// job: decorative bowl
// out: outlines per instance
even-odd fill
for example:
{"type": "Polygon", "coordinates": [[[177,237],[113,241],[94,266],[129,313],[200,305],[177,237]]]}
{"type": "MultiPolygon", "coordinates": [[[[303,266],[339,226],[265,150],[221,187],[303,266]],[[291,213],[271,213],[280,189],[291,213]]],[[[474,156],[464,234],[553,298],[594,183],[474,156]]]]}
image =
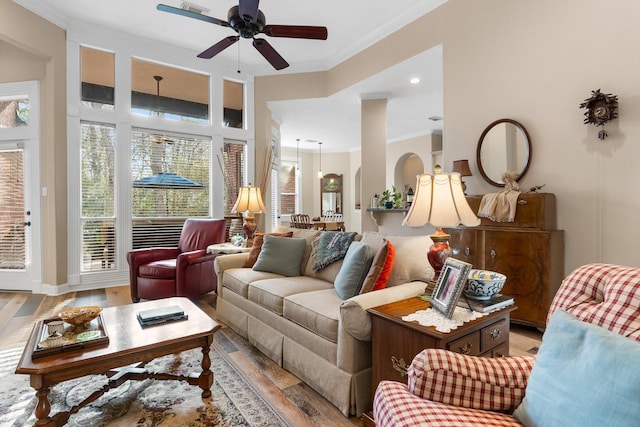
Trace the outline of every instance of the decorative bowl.
{"type": "Polygon", "coordinates": [[[500,273],[484,270],[480,270],[472,269],[469,274],[465,293],[468,297],[480,300],[488,300],[494,295],[500,292],[506,280],[506,276],[500,273]]]}
{"type": "Polygon", "coordinates": [[[99,315],[102,310],[102,308],[98,306],[85,306],[83,307],[78,307],[62,311],[58,315],[59,318],[65,322],[73,326],[76,331],[86,328],[90,323],[94,319],[99,315]]]}

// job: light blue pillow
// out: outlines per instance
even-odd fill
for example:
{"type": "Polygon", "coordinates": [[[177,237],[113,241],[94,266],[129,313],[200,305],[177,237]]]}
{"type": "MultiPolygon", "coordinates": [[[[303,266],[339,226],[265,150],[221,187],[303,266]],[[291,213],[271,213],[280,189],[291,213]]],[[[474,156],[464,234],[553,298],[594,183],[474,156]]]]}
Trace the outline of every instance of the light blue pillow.
{"type": "Polygon", "coordinates": [[[355,241],[350,244],[341,267],[334,281],[334,287],[339,296],[344,300],[352,297],[358,293],[369,270],[373,259],[373,250],[363,242],[355,241]]]}
{"type": "Polygon", "coordinates": [[[562,310],[558,310],[553,314],[545,333],[525,393],[525,397],[513,414],[523,425],[540,427],[551,426],[577,426],[637,427],[640,422],[640,343],[595,325],[583,322],[562,310]]]}
{"type": "Polygon", "coordinates": [[[306,245],[306,240],[302,238],[279,237],[265,234],[262,248],[256,262],[252,268],[256,271],[264,271],[291,277],[301,275],[301,261],[305,251],[306,245]]]}

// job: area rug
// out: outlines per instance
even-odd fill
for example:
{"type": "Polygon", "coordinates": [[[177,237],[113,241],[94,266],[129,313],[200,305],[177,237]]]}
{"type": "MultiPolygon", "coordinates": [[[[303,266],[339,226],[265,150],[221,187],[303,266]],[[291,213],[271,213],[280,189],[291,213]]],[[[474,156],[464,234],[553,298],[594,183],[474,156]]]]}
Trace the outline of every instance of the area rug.
{"type": "MultiPolygon", "coordinates": [[[[163,426],[188,426],[193,427],[208,426],[233,426],[262,427],[289,426],[288,422],[254,389],[236,366],[214,342],[211,351],[211,370],[215,373],[211,399],[202,399],[200,388],[181,381],[164,381],[149,379],[142,381],[127,381],[117,388],[110,390],[98,399],[71,416],[67,425],[74,427],[87,426],[94,427],[105,426],[140,427],[163,426]]],[[[28,375],[18,375],[14,373],[22,351],[21,347],[0,352],[0,426],[7,427],[32,426],[36,420],[34,413],[36,403],[35,390],[30,387],[28,375]]],[[[101,388],[107,381],[106,376],[92,375],[61,383],[52,387],[49,396],[52,414],[67,410],[80,402],[95,390],[101,388]]],[[[145,366],[151,371],[187,374],[200,371],[201,350],[196,349],[156,359],[145,366]]]]}

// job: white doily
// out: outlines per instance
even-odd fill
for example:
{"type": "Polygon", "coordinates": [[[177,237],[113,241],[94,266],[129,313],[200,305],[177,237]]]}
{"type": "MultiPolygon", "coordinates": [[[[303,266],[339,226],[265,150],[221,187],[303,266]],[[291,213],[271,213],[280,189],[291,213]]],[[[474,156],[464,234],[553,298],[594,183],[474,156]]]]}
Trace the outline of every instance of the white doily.
{"type": "Polygon", "coordinates": [[[437,331],[444,333],[448,333],[465,323],[487,315],[489,313],[482,313],[475,311],[471,311],[467,308],[455,307],[453,315],[451,319],[447,318],[441,313],[433,308],[429,308],[425,310],[419,310],[412,314],[401,317],[403,321],[416,321],[423,326],[434,326],[437,331]]]}

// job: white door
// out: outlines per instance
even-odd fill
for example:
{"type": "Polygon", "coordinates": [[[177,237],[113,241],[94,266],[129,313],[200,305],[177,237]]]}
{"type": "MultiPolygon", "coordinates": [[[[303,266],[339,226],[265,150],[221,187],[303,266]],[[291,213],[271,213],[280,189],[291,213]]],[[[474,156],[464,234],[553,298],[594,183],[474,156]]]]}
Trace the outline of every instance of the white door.
{"type": "Polygon", "coordinates": [[[0,290],[40,291],[41,285],[40,218],[40,206],[38,194],[39,180],[39,117],[38,82],[24,82],[22,83],[0,84],[0,290]]]}

